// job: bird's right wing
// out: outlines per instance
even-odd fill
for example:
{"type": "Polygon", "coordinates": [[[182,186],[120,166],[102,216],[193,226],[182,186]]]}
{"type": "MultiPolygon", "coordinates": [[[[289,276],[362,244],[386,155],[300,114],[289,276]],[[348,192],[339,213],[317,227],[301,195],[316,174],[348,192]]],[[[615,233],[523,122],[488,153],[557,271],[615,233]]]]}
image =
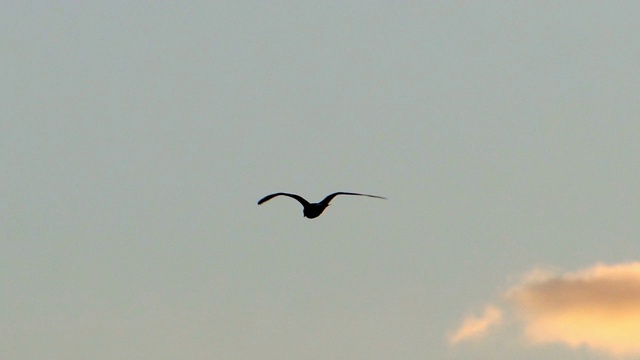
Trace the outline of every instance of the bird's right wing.
{"type": "Polygon", "coordinates": [[[258,201],[258,205],[259,205],[273,198],[281,195],[290,197],[295,199],[303,205],[303,207],[310,205],[309,202],[300,196],[295,194],[285,193],[279,192],[281,193],[276,193],[268,195],[258,201]]]}
{"type": "Polygon", "coordinates": [[[326,204],[328,205],[329,203],[335,196],[340,195],[348,195],[363,196],[381,199],[385,199],[387,198],[375,195],[374,195],[358,193],[346,192],[337,192],[327,196],[326,198],[321,201],[321,203],[326,204]]]}

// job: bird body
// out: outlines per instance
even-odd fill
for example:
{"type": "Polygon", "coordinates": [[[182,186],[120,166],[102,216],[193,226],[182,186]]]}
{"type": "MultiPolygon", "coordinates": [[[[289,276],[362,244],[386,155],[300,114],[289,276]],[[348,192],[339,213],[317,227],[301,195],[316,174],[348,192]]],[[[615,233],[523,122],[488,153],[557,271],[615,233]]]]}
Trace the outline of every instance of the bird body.
{"type": "Polygon", "coordinates": [[[387,199],[380,196],[366,194],[347,192],[338,192],[331,194],[326,197],[321,201],[317,203],[310,203],[305,199],[299,195],[281,192],[268,195],[258,201],[258,205],[259,205],[275,197],[280,196],[285,196],[290,197],[300,202],[303,207],[303,216],[309,219],[315,218],[321,215],[325,209],[329,206],[331,201],[335,196],[340,195],[348,195],[363,196],[381,199],[387,199]]]}

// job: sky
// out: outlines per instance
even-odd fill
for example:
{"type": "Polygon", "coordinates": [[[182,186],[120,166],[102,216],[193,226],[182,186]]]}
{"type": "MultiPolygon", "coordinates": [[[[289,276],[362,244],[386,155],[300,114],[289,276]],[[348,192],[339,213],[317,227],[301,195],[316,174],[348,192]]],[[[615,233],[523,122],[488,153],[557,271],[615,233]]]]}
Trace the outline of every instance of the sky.
{"type": "Polygon", "coordinates": [[[640,163],[640,71],[640,4],[631,1],[495,2],[216,1],[172,2],[141,1],[51,2],[6,2],[0,15],[0,264],[0,357],[4,359],[231,359],[498,359],[640,359],[640,251],[638,246],[640,163]],[[297,193],[314,202],[337,190],[383,195],[387,200],[339,195],[318,219],[305,219],[297,201],[281,196],[257,207],[257,200],[277,191],[297,193]]]}

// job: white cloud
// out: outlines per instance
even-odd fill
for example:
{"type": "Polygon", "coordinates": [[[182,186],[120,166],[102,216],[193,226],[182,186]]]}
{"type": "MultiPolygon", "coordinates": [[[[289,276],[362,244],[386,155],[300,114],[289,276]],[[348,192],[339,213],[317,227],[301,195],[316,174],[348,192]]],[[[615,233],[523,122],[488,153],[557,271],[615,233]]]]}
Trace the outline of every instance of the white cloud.
{"type": "Polygon", "coordinates": [[[498,325],[502,320],[502,311],[494,306],[487,305],[482,316],[478,317],[472,315],[467,317],[460,326],[449,338],[450,343],[455,344],[459,342],[482,337],[491,326],[498,325]]]}

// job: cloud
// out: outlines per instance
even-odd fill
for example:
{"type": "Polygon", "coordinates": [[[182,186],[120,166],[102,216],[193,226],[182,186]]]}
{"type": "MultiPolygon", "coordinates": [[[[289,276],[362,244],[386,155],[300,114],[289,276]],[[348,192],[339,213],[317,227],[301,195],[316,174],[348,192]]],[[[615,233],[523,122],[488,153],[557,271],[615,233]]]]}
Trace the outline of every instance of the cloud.
{"type": "Polygon", "coordinates": [[[487,329],[494,325],[498,325],[502,320],[502,311],[495,306],[487,305],[481,317],[469,316],[464,320],[462,324],[449,338],[450,343],[454,344],[471,339],[482,337],[486,333],[487,329]]]}
{"type": "MultiPolygon", "coordinates": [[[[611,265],[598,264],[590,268],[574,272],[555,274],[546,271],[536,270],[529,273],[515,286],[506,292],[504,298],[514,313],[514,321],[522,328],[527,340],[534,345],[558,343],[574,348],[582,347],[616,356],[640,356],[640,262],[611,265]]],[[[484,317],[467,319],[450,340],[454,344],[463,340],[484,335],[491,324],[489,311],[485,311],[484,317]]],[[[501,314],[500,310],[496,308],[494,312],[501,314]]]]}
{"type": "Polygon", "coordinates": [[[616,356],[629,355],[640,355],[640,263],[629,263],[609,266],[600,264],[586,270],[554,276],[530,278],[520,285],[515,287],[508,292],[507,297],[514,305],[524,324],[524,330],[527,337],[533,344],[563,343],[571,347],[585,346],[592,349],[606,352],[616,356]]]}

